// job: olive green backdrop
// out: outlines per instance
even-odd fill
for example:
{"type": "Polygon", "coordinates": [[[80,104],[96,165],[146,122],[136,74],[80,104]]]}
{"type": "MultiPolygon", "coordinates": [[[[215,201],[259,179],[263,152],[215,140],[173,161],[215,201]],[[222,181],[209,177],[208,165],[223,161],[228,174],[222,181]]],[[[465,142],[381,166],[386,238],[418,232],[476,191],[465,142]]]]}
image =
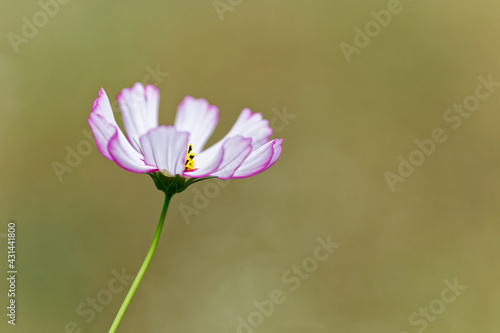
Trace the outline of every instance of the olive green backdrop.
{"type": "Polygon", "coordinates": [[[0,122],[1,152],[0,267],[5,273],[7,221],[17,220],[17,326],[8,326],[5,307],[8,303],[6,279],[0,284],[2,309],[0,332],[107,332],[126,292],[127,277],[117,280],[115,274],[135,275],[149,247],[162,205],[162,196],[148,176],[128,173],[103,157],[86,137],[88,117],[100,87],[104,87],[111,98],[137,81],[155,84],[161,90],[160,123],[172,124],[178,103],[187,95],[205,98],[220,108],[220,122],[210,142],[214,142],[228,131],[245,106],[271,120],[276,137],[284,138],[282,158],[269,170],[251,178],[221,183],[208,180],[174,196],[156,254],[119,328],[119,332],[191,332],[328,333],[497,332],[499,328],[500,146],[500,86],[480,86],[480,78],[500,83],[500,2],[496,1],[356,1],[218,1],[204,0],[176,1],[72,1],[47,8],[44,1],[0,1],[0,122]],[[318,238],[335,243],[330,252],[318,246],[318,238]],[[472,111],[446,111],[465,102],[472,111]],[[424,142],[428,155],[417,151],[416,139],[424,142]],[[437,128],[439,143],[428,142],[437,128]]]}

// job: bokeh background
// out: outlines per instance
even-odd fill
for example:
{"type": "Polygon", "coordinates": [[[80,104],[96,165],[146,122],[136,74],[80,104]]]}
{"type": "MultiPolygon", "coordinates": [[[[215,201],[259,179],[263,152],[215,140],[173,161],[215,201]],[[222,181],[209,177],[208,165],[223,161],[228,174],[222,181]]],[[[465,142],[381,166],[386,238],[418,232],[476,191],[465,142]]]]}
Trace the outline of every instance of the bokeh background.
{"type": "MultiPolygon", "coordinates": [[[[500,1],[401,1],[399,13],[347,62],[339,44],[354,44],[355,27],[362,29],[374,18],[369,12],[386,9],[390,1],[221,1],[226,11],[219,16],[212,0],[132,1],[70,1],[60,7],[34,35],[15,47],[9,40],[9,32],[21,36],[25,18],[31,23],[43,5],[33,1],[0,1],[0,73],[1,109],[0,136],[2,140],[0,232],[2,271],[6,272],[6,228],[10,219],[18,222],[18,314],[16,327],[9,326],[3,313],[1,332],[107,332],[126,293],[125,289],[106,299],[114,271],[135,275],[147,251],[160,213],[163,198],[147,175],[130,174],[103,158],[86,136],[88,114],[101,86],[111,98],[137,81],[155,84],[161,90],[160,123],[173,123],[177,105],[185,95],[204,98],[220,108],[220,122],[210,142],[215,142],[229,130],[244,106],[274,121],[275,137],[284,138],[283,155],[274,167],[257,176],[216,186],[200,183],[174,197],[154,259],[119,328],[118,332],[238,332],[238,317],[247,318],[274,289],[282,289],[287,299],[253,331],[265,333],[394,332],[498,332],[500,325],[499,249],[500,225],[500,91],[495,90],[455,131],[442,118],[446,110],[474,93],[480,76],[500,82],[500,1]],[[448,139],[392,192],[383,173],[397,172],[399,154],[406,158],[417,148],[413,140],[430,138],[433,129],[442,127],[448,139]],[[314,254],[318,236],[341,245],[292,292],[282,275],[314,254]],[[455,279],[467,288],[443,309],[439,308],[442,290],[455,279]],[[408,317],[431,304],[440,314],[413,326],[408,317]],[[99,296],[107,303],[82,316],[76,310],[89,311],[88,301],[99,296]],[[90,149],[70,166],[66,160],[69,150],[90,149]],[[59,179],[54,170],[54,161],[70,168],[59,179]],[[196,192],[213,191],[207,202],[196,201],[196,192]],[[186,218],[179,207],[189,207],[197,210],[186,218]]],[[[6,280],[2,278],[0,303],[7,306],[6,280]]]]}

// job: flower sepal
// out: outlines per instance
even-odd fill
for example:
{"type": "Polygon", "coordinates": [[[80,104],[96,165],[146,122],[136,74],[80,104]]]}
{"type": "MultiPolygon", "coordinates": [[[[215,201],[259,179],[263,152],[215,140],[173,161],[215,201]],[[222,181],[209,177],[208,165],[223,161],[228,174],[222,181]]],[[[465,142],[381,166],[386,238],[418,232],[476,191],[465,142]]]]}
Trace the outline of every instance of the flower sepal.
{"type": "Polygon", "coordinates": [[[156,172],[152,173],[147,173],[153,180],[157,189],[163,192],[170,197],[177,193],[184,191],[188,186],[200,181],[207,179],[214,178],[218,178],[216,177],[192,178],[185,178],[179,175],[172,177],[167,176],[160,172],[156,172]]]}

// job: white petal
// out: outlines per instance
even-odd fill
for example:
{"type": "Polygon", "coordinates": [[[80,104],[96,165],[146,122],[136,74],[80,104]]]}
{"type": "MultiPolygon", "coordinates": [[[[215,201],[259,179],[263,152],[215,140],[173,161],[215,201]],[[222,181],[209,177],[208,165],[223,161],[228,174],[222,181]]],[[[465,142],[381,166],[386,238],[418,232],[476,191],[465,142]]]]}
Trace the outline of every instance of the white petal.
{"type": "Polygon", "coordinates": [[[242,178],[251,176],[261,172],[265,170],[275,162],[278,158],[281,152],[281,139],[276,139],[263,145],[256,150],[252,151],[235,172],[231,178],[242,178]],[[276,144],[276,151],[277,155],[274,154],[275,151],[274,147],[276,144]]]}
{"type": "Polygon", "coordinates": [[[168,176],[178,175],[182,175],[185,168],[185,162],[186,152],[188,145],[188,141],[189,133],[177,131],[175,127],[162,125],[151,130],[140,138],[140,144],[147,164],[155,165],[158,169],[161,172],[168,176]]]}
{"type": "Polygon", "coordinates": [[[202,178],[208,176],[213,172],[217,170],[218,166],[221,164],[223,157],[223,149],[218,149],[220,150],[204,151],[196,155],[194,159],[195,163],[195,170],[189,171],[185,171],[184,174],[185,177],[198,178],[202,178]]]}
{"type": "Polygon", "coordinates": [[[238,135],[245,137],[252,138],[252,143],[253,149],[258,148],[268,141],[273,132],[269,125],[268,121],[263,119],[262,115],[259,113],[253,113],[249,108],[245,108],[240,114],[237,120],[229,132],[225,137],[230,137],[238,135]]]}
{"type": "Polygon", "coordinates": [[[132,147],[123,134],[120,130],[117,130],[109,142],[108,147],[109,153],[113,159],[118,165],[126,170],[133,172],[138,173],[152,172],[157,170],[154,166],[148,165],[144,162],[143,156],[132,147]]]}
{"type": "Polygon", "coordinates": [[[217,107],[209,104],[205,99],[196,99],[190,96],[186,96],[183,101],[179,104],[174,126],[178,129],[176,130],[189,132],[189,139],[195,153],[201,153],[207,140],[213,132],[218,122],[219,116],[217,107]]]}
{"type": "Polygon", "coordinates": [[[94,136],[98,150],[102,153],[101,154],[109,160],[114,161],[108,151],[108,144],[112,137],[117,131],[117,127],[110,124],[102,115],[92,112],[89,117],[88,122],[90,126],[94,136]]]}
{"type": "Polygon", "coordinates": [[[117,125],[113,113],[109,99],[103,88],[101,88],[98,95],[98,98],[94,100],[92,108],[92,113],[101,115],[102,116],[110,123],[113,125],[117,125]]]}
{"type": "Polygon", "coordinates": [[[254,150],[258,148],[268,141],[270,136],[272,135],[272,129],[268,126],[268,121],[263,119],[261,113],[253,113],[248,109],[244,109],[231,129],[222,139],[207,149],[206,151],[211,155],[220,150],[224,142],[226,142],[229,138],[240,135],[252,139],[252,149],[254,150]]]}
{"type": "Polygon", "coordinates": [[[222,148],[223,152],[223,159],[216,171],[210,174],[212,176],[217,176],[218,178],[225,179],[231,178],[234,173],[251,152],[252,150],[252,139],[240,136],[236,136],[231,138],[227,139],[222,148]]]}
{"type": "Polygon", "coordinates": [[[271,160],[267,166],[266,165],[266,169],[270,168],[276,162],[280,156],[282,151],[282,146],[283,139],[276,139],[272,141],[274,141],[273,148],[273,156],[271,160]]]}
{"type": "Polygon", "coordinates": [[[130,144],[126,139],[123,133],[116,123],[109,100],[104,90],[101,88],[98,98],[94,101],[92,111],[88,121],[94,135],[98,149],[106,158],[115,162],[124,169],[134,172],[148,172],[155,169],[144,164],[142,157],[130,144]]]}
{"type": "Polygon", "coordinates": [[[117,99],[122,115],[123,121],[128,138],[133,147],[139,151],[139,138],[149,130],[158,126],[159,92],[157,88],[151,85],[144,87],[141,83],[137,83],[131,88],[124,88],[117,97],[117,99]]]}

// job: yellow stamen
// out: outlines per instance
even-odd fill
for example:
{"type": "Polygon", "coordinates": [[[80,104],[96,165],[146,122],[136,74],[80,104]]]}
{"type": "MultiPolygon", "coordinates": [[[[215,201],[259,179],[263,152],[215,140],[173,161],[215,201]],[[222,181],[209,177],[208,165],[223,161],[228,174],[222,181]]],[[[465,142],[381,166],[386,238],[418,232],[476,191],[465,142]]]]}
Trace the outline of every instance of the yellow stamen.
{"type": "Polygon", "coordinates": [[[194,161],[195,153],[192,152],[193,149],[192,144],[189,144],[189,146],[187,150],[185,162],[185,171],[189,171],[194,170],[194,161]]]}

